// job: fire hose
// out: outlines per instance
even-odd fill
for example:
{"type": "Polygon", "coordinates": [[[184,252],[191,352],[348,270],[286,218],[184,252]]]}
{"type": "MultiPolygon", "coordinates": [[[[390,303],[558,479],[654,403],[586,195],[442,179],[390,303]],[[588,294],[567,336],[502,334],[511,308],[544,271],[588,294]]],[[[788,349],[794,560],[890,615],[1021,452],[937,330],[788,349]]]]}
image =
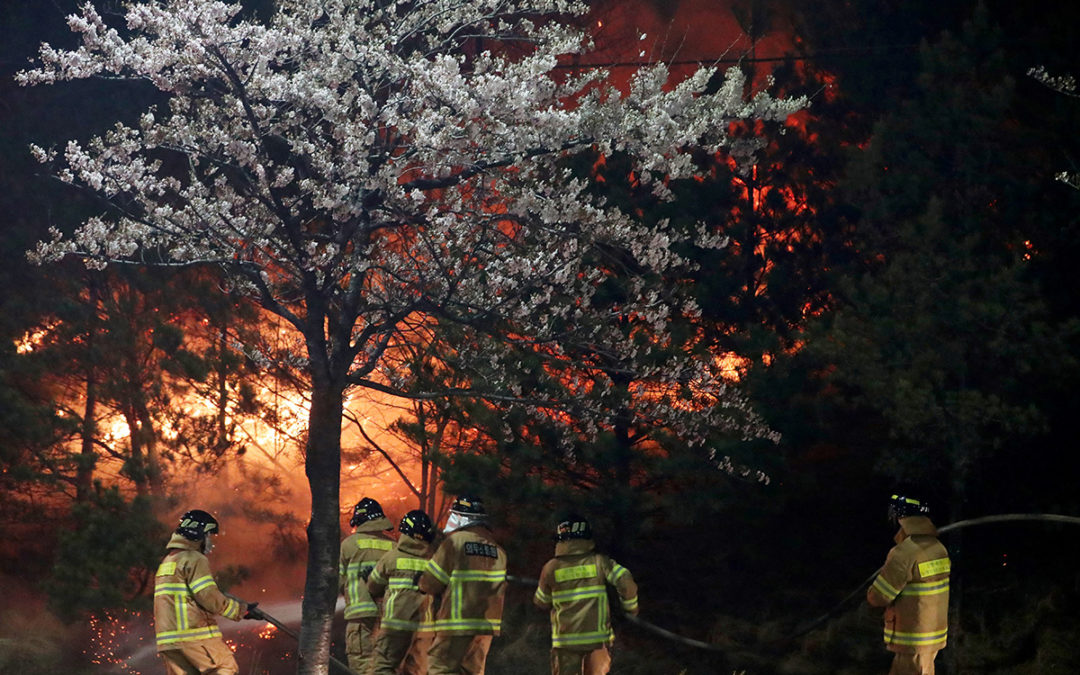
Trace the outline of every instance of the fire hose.
{"type": "MultiPolygon", "coordinates": [[[[249,605],[248,616],[252,619],[265,621],[292,638],[299,643],[300,638],[299,634],[271,615],[251,604],[241,600],[245,605],[249,605]]],[[[331,664],[335,666],[343,673],[347,675],[358,675],[355,671],[351,670],[348,665],[331,655],[329,658],[331,664]]]]}
{"type": "MultiPolygon", "coordinates": [[[[942,527],[937,530],[939,535],[967,527],[993,523],[1021,521],[1032,521],[1053,522],[1080,525],[1080,517],[1052,514],[1002,514],[959,521],[942,527]]],[[[787,636],[768,641],[768,645],[789,641],[804,635],[827,621],[838,613],[851,600],[862,593],[876,577],[882,568],[878,568],[854,590],[828,611],[787,636]]],[[[723,652],[732,648],[685,637],[658,626],[633,615],[623,614],[627,620],[642,628],[669,640],[699,649],[723,652]]],[[[507,576],[509,582],[536,586],[538,580],[525,577],[507,576]]]]}
{"type": "MultiPolygon", "coordinates": [[[[1001,514],[959,521],[942,527],[937,530],[939,535],[964,528],[992,523],[1026,521],[1053,522],[1080,525],[1080,517],[1052,514],[1001,514]]],[[[876,577],[880,570],[879,568],[855,589],[829,610],[787,636],[769,641],[769,645],[788,641],[804,635],[827,621],[834,616],[849,602],[861,593],[876,577]]],[[[627,620],[640,627],[666,639],[699,649],[723,652],[731,648],[686,637],[658,626],[633,615],[623,614],[627,620]]],[[[252,618],[266,621],[299,642],[299,635],[270,615],[254,606],[250,611],[252,618]]],[[[507,582],[536,587],[538,579],[511,575],[507,575],[507,582]]],[[[331,655],[330,662],[347,675],[358,675],[345,664],[331,655]]]]}
{"type": "MultiPolygon", "coordinates": [[[[726,651],[727,649],[721,646],[682,636],[644,620],[635,615],[624,613],[623,616],[629,621],[647,630],[667,639],[678,642],[701,649],[716,651],[726,651]]],[[[507,582],[530,586],[538,586],[539,580],[534,578],[511,575],[507,575],[507,582]]]]}
{"type": "MultiPolygon", "coordinates": [[[[1080,525],[1080,517],[1052,514],[1039,514],[1003,514],[963,520],[938,528],[939,535],[967,527],[993,523],[1023,521],[1057,522],[1076,525],[1080,525]]],[[[844,606],[863,591],[877,576],[882,568],[878,568],[854,590],[828,611],[782,640],[789,640],[802,636],[830,619],[844,606]]]]}
{"type": "MultiPolygon", "coordinates": [[[[725,651],[726,649],[718,645],[713,644],[682,636],[644,620],[637,616],[624,613],[623,616],[629,621],[649,631],[668,639],[702,649],[718,651],[725,651]]],[[[507,582],[530,586],[538,586],[539,580],[534,578],[511,575],[507,575],[507,582]]]]}

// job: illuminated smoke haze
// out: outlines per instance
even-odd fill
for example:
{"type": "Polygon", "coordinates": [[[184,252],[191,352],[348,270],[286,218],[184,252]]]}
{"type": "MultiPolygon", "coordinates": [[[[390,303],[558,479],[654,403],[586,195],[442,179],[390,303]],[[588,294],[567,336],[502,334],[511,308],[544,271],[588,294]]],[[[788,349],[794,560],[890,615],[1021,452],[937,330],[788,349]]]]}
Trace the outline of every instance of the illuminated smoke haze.
{"type": "MultiPolygon", "coordinates": [[[[309,516],[310,500],[300,448],[305,410],[302,402],[281,397],[283,408],[291,408],[292,428],[275,432],[250,428],[248,450],[241,459],[230,459],[215,473],[176,468],[169,487],[175,498],[175,507],[161,517],[167,526],[175,524],[183,511],[198,507],[216,514],[223,531],[210,558],[212,569],[220,576],[240,578],[227,589],[242,599],[259,602],[261,608],[290,627],[298,627],[306,557],[305,527],[309,516]]],[[[727,3],[710,0],[599,0],[589,18],[600,49],[578,66],[608,65],[616,82],[623,82],[635,64],[659,60],[682,63],[671,68],[676,78],[693,71],[697,62],[778,57],[790,46],[786,27],[777,22],[754,42],[746,34],[727,3]]],[[[0,578],[6,608],[0,611],[0,639],[22,639],[46,661],[57,644],[85,641],[87,659],[101,666],[101,672],[146,675],[160,672],[149,615],[111,613],[98,616],[86,626],[65,627],[47,612],[40,594],[31,589],[12,589],[0,578]]],[[[342,535],[347,534],[352,504],[365,495],[379,500],[393,523],[417,505],[416,499],[379,453],[373,452],[351,421],[342,428],[342,535]]],[[[291,639],[261,622],[220,620],[226,641],[236,649],[242,672],[276,674],[294,671],[291,639]]],[[[384,430],[403,412],[388,399],[368,392],[357,392],[348,405],[352,414],[415,482],[417,468],[401,441],[384,430]]],[[[335,638],[340,641],[340,612],[335,638]]],[[[111,469],[103,466],[102,475],[107,478],[111,469]]]]}

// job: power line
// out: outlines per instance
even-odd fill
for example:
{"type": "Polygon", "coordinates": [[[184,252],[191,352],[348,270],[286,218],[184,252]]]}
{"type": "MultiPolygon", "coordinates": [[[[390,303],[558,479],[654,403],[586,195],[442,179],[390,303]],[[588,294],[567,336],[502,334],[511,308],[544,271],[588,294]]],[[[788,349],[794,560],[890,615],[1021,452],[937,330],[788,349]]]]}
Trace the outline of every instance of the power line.
{"type": "Polygon", "coordinates": [[[653,60],[565,63],[557,64],[554,69],[632,68],[641,68],[662,63],[672,66],[700,66],[721,64],[795,62],[808,62],[851,55],[857,56],[880,52],[891,53],[915,50],[919,48],[919,43],[890,45],[839,47],[801,55],[788,54],[780,56],[756,57],[749,56],[731,57],[725,56],[703,57],[695,59],[653,60]]]}

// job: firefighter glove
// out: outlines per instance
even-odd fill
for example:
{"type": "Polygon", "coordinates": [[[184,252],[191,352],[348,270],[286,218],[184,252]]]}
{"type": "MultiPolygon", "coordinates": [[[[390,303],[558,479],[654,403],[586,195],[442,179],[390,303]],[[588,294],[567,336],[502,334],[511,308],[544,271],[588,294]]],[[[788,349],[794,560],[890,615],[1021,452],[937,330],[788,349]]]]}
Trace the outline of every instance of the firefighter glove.
{"type": "Polygon", "coordinates": [[[247,605],[246,611],[242,618],[247,619],[260,619],[264,617],[261,611],[257,609],[259,603],[255,602],[247,605]]]}

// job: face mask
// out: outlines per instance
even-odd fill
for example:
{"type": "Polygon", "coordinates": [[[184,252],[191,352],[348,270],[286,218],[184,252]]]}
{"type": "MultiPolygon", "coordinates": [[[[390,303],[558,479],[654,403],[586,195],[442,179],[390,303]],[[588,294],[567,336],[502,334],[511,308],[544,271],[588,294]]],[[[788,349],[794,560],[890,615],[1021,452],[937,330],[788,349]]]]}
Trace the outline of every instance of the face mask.
{"type": "Polygon", "coordinates": [[[465,525],[468,521],[462,516],[455,512],[451,512],[448,518],[445,526],[443,530],[444,533],[449,533],[465,525]]]}
{"type": "Polygon", "coordinates": [[[207,555],[212,551],[214,547],[213,536],[208,534],[205,538],[203,549],[203,554],[207,555]]]}

